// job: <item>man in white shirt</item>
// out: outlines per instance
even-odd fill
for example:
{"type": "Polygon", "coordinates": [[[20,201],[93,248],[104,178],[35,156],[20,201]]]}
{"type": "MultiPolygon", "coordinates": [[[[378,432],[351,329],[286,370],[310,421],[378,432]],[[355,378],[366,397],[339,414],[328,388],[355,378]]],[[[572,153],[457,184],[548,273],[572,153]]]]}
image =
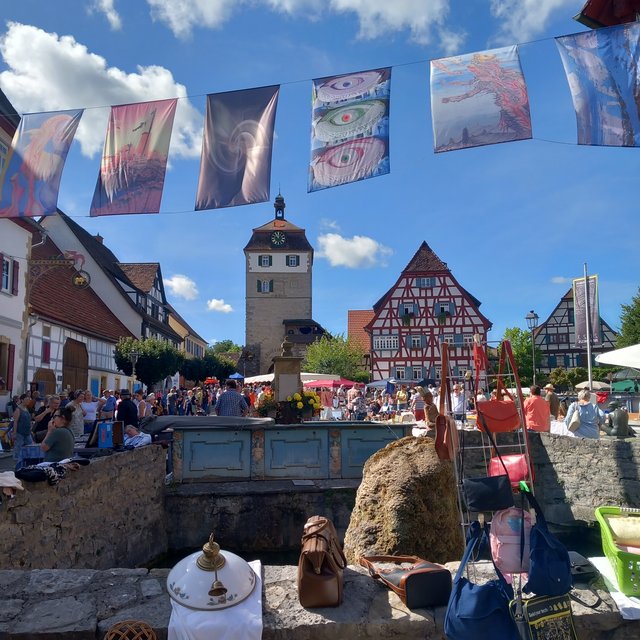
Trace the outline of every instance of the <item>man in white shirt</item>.
{"type": "Polygon", "coordinates": [[[465,421],[465,397],[462,385],[457,383],[454,384],[451,396],[452,410],[453,416],[456,421],[465,421]]]}

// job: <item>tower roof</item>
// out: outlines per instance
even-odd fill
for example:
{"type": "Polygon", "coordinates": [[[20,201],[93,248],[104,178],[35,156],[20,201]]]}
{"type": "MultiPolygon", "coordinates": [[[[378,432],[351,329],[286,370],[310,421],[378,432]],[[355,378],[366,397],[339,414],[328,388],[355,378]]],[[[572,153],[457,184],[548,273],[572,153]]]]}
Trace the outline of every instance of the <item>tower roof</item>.
{"type": "Polygon", "coordinates": [[[428,272],[449,271],[447,264],[440,259],[424,240],[418,249],[403,271],[403,273],[412,272],[428,272]]]}

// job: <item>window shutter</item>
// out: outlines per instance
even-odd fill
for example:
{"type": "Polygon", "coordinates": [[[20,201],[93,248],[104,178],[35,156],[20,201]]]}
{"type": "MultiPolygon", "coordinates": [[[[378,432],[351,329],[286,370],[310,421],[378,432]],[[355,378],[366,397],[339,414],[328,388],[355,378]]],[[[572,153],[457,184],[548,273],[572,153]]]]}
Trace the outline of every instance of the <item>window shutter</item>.
{"type": "Polygon", "coordinates": [[[273,279],[269,281],[269,292],[273,292],[274,290],[274,283],[273,279]]]}
{"type": "Polygon", "coordinates": [[[421,335],[421,347],[424,349],[426,346],[426,337],[425,335],[421,335]]]}
{"type": "Polygon", "coordinates": [[[269,255],[267,256],[268,258],[268,265],[271,266],[272,266],[273,256],[269,255]]]}
{"type": "Polygon", "coordinates": [[[411,336],[409,335],[408,334],[405,338],[405,346],[410,349],[411,348],[412,340],[411,336]]]}
{"type": "Polygon", "coordinates": [[[43,341],[42,344],[42,363],[47,364],[51,363],[50,362],[50,358],[51,344],[49,341],[43,341]]]}
{"type": "Polygon", "coordinates": [[[13,391],[14,366],[15,362],[15,345],[9,343],[8,348],[7,375],[6,384],[6,389],[13,391]]]}
{"type": "Polygon", "coordinates": [[[415,317],[417,317],[419,312],[419,308],[417,303],[414,303],[413,306],[413,313],[415,317]]]}
{"type": "Polygon", "coordinates": [[[296,266],[299,266],[300,264],[300,256],[295,256],[295,262],[296,266]]]}
{"type": "Polygon", "coordinates": [[[261,282],[258,278],[257,283],[257,292],[260,293],[261,293],[261,282]]]}
{"type": "Polygon", "coordinates": [[[454,337],[454,344],[457,345],[462,345],[463,343],[463,335],[461,334],[455,334],[454,337]]]}
{"type": "Polygon", "coordinates": [[[455,303],[453,302],[449,302],[449,312],[451,316],[455,315],[455,303]]]}

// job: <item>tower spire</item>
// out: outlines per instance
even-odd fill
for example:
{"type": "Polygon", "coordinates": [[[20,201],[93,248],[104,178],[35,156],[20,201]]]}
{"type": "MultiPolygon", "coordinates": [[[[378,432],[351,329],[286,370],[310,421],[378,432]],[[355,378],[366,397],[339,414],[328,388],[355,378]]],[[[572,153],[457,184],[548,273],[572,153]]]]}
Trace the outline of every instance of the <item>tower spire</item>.
{"type": "Polygon", "coordinates": [[[275,219],[284,219],[284,211],[286,207],[284,198],[279,191],[275,199],[274,203],[275,213],[275,219]]]}

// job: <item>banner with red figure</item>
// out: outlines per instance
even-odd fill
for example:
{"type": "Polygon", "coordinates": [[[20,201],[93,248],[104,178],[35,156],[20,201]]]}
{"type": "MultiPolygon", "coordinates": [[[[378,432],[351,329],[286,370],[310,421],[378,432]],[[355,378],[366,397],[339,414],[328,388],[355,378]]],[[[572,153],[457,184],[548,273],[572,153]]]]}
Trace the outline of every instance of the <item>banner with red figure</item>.
{"type": "Polygon", "coordinates": [[[0,218],[23,217],[36,217],[50,215],[56,212],[60,180],[70,146],[83,113],[83,109],[75,110],[28,114],[24,114],[15,133],[10,151],[0,181],[0,218]]]}
{"type": "Polygon", "coordinates": [[[165,100],[114,106],[111,110],[99,174],[89,215],[94,216],[159,212],[165,177],[169,146],[177,102],[177,98],[165,100]]]}
{"type": "Polygon", "coordinates": [[[389,146],[389,109],[391,74],[391,68],[378,69],[313,80],[312,107],[311,160],[309,169],[308,192],[315,191],[390,173],[389,146]]]}
{"type": "Polygon", "coordinates": [[[275,118],[279,93],[279,85],[208,95],[199,178],[196,199],[195,210],[202,210],[236,206],[268,201],[270,196],[271,165],[275,118]]]}
{"type": "Polygon", "coordinates": [[[532,138],[532,131],[528,96],[516,45],[492,50],[431,61],[431,107],[435,152],[440,152],[532,138]]]}

